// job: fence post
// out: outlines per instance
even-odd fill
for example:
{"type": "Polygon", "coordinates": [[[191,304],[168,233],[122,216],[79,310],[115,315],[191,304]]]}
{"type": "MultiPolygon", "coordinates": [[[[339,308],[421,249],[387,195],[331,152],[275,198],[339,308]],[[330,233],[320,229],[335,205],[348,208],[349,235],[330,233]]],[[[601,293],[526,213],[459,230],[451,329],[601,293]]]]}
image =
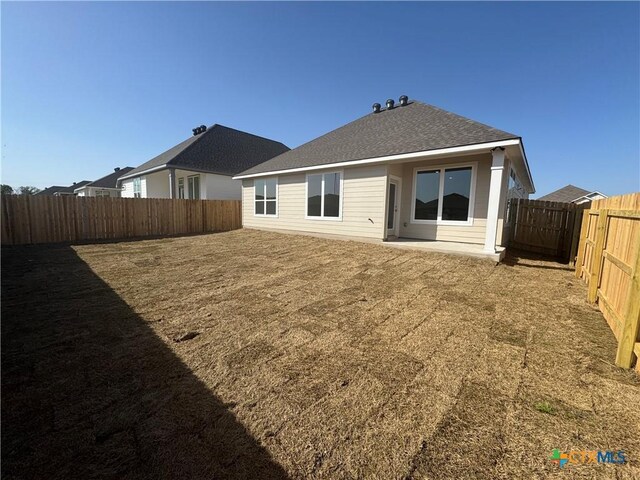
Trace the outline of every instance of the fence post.
{"type": "Polygon", "coordinates": [[[580,232],[579,236],[578,253],[576,263],[576,270],[575,274],[577,278],[581,278],[582,274],[582,270],[584,263],[584,259],[586,248],[586,240],[588,236],[588,231],[590,215],[589,214],[590,210],[588,209],[583,210],[583,214],[580,232]]]}
{"type": "Polygon", "coordinates": [[[603,255],[608,219],[608,209],[601,209],[599,213],[597,226],[595,243],[592,255],[592,270],[588,288],[588,301],[593,304],[597,298],[597,293],[603,262],[603,255]]]}
{"type": "Polygon", "coordinates": [[[623,320],[622,330],[619,339],[616,357],[616,365],[623,368],[630,368],[634,359],[634,347],[637,340],[638,333],[640,326],[640,251],[637,251],[635,265],[632,271],[630,286],[627,302],[626,313],[623,320]]]}

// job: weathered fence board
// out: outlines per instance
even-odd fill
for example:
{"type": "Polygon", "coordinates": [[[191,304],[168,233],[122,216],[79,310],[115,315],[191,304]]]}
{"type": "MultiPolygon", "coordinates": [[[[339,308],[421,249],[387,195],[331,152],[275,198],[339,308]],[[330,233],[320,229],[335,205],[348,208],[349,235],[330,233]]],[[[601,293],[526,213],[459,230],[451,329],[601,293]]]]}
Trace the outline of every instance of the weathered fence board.
{"type": "Polygon", "coordinates": [[[510,209],[510,224],[511,222],[509,245],[516,248],[537,253],[545,254],[571,260],[575,258],[578,242],[578,229],[580,225],[584,206],[566,203],[524,199],[512,199],[510,209]]]}
{"type": "Polygon", "coordinates": [[[2,197],[1,220],[1,239],[3,245],[12,245],[102,240],[226,231],[241,228],[241,202],[237,200],[203,200],[157,199],[57,196],[33,196],[11,195],[2,197]]]}
{"type": "MultiPolygon", "coordinates": [[[[640,193],[619,196],[593,201],[590,209],[585,211],[580,237],[580,243],[576,265],[576,276],[583,279],[588,285],[588,301],[597,302],[599,307],[618,341],[616,360],[618,366],[628,368],[632,366],[634,359],[640,349],[640,193]]],[[[640,371],[640,363],[636,366],[640,371]]]]}

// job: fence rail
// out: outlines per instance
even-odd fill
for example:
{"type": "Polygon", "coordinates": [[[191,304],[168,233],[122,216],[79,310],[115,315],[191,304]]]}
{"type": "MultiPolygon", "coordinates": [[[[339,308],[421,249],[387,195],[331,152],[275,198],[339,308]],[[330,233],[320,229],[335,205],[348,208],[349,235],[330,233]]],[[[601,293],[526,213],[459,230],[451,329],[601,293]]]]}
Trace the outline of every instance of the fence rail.
{"type": "Polygon", "coordinates": [[[237,200],[197,200],[121,198],[98,197],[2,195],[1,238],[3,245],[13,245],[119,239],[153,236],[175,235],[225,231],[241,228],[241,202],[237,200]]]}
{"type": "MultiPolygon", "coordinates": [[[[616,365],[626,368],[632,367],[635,358],[640,356],[640,193],[631,194],[594,201],[583,216],[576,268],[576,277],[584,279],[588,286],[587,301],[596,302],[618,341],[616,365]]],[[[640,372],[640,361],[637,368],[640,372]]]]}

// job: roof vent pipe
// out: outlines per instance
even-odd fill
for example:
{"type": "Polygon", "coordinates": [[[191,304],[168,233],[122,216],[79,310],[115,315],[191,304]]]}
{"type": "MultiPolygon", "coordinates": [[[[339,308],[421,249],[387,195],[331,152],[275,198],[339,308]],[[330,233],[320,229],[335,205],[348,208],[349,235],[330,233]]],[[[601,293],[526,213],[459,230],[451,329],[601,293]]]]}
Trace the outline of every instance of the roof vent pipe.
{"type": "Polygon", "coordinates": [[[207,129],[208,128],[204,125],[199,126],[199,127],[192,129],[193,135],[194,136],[196,136],[200,134],[205,132],[207,129]]]}
{"type": "Polygon", "coordinates": [[[120,167],[115,167],[114,170],[114,172],[118,172],[120,169],[120,167]]]}
{"type": "Polygon", "coordinates": [[[373,109],[373,113],[379,113],[381,109],[381,105],[378,103],[374,103],[372,107],[373,109]]]}
{"type": "Polygon", "coordinates": [[[404,95],[402,95],[401,97],[400,95],[399,102],[400,106],[406,106],[408,103],[408,96],[404,95]]]}
{"type": "Polygon", "coordinates": [[[388,99],[386,102],[387,111],[394,108],[394,103],[395,103],[393,99],[388,99]]]}

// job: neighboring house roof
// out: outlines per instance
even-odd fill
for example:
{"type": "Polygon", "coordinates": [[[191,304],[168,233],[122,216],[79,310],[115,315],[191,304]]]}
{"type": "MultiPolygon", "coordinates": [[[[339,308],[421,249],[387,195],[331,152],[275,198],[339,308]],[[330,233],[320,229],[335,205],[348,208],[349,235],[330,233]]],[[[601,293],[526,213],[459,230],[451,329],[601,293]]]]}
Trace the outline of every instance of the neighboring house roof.
{"type": "Polygon", "coordinates": [[[149,170],[170,167],[227,175],[234,175],[255,165],[289,150],[287,146],[279,142],[217,124],[215,124],[203,133],[191,137],[121,176],[120,179],[132,177],[149,170]]]}
{"type": "Polygon", "coordinates": [[[75,182],[71,185],[66,187],[62,187],[54,192],[53,191],[52,195],[59,194],[74,194],[75,190],[84,186],[91,182],[87,180],[86,180],[79,182],[75,182]]]}
{"type": "Polygon", "coordinates": [[[330,165],[336,163],[456,147],[520,138],[518,135],[500,130],[421,102],[413,100],[405,106],[397,106],[390,110],[385,108],[378,113],[371,113],[296,148],[242,172],[240,176],[324,165],[330,165]]]}
{"type": "Polygon", "coordinates": [[[599,192],[594,192],[577,187],[573,185],[569,184],[569,185],[543,196],[538,198],[537,200],[549,201],[554,202],[559,202],[570,203],[580,198],[588,195],[592,193],[597,193],[599,192]]]}
{"type": "Polygon", "coordinates": [[[36,195],[54,195],[52,194],[59,192],[57,191],[63,190],[68,187],[60,186],[52,186],[44,189],[37,193],[36,195]]]}
{"type": "Polygon", "coordinates": [[[94,181],[88,183],[77,187],[74,189],[77,190],[87,187],[104,188],[110,188],[114,189],[117,188],[117,182],[118,178],[134,169],[134,167],[128,167],[120,168],[118,167],[111,173],[94,181]]]}

